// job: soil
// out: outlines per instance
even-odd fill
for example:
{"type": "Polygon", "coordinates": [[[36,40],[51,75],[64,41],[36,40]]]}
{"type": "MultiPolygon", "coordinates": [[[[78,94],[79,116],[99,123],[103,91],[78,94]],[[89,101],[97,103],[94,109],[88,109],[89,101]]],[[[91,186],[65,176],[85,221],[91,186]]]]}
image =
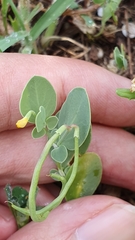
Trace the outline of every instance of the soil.
{"type": "MultiPolygon", "coordinates": [[[[46,41],[43,33],[37,41],[38,54],[44,54],[79,59],[90,62],[92,62],[108,70],[131,79],[135,78],[135,38],[125,37],[122,33],[122,27],[124,23],[128,32],[129,30],[129,23],[135,23],[135,0],[123,0],[117,10],[116,14],[117,18],[117,22],[114,22],[112,18],[108,20],[103,31],[101,35],[97,36],[101,27],[101,22],[102,18],[97,15],[97,7],[92,7],[92,0],[79,0],[80,10],[68,10],[60,17],[59,21],[52,38],[48,42],[44,42],[46,41]],[[121,44],[123,44],[126,55],[128,62],[128,66],[126,70],[119,70],[114,63],[113,51],[115,47],[120,47],[121,44]],[[92,27],[87,27],[84,21],[81,17],[81,14],[88,14],[92,18],[96,25],[90,26],[92,27]]],[[[105,194],[112,195],[119,197],[135,205],[135,193],[131,192],[131,191],[113,186],[109,186],[101,184],[97,190],[97,193],[101,194],[105,194]]],[[[33,20],[32,24],[44,13],[51,3],[51,0],[39,0],[41,1],[34,0],[30,0],[31,10],[35,6],[40,2],[43,4],[44,8],[33,20]]],[[[14,46],[9,48],[6,52],[18,52],[21,44],[17,44],[14,46]]],[[[2,36],[3,30],[3,26],[2,21],[0,15],[0,33],[2,36]]],[[[13,14],[10,8],[9,14],[13,15],[13,14]]],[[[14,1],[16,4],[20,1],[14,1]]],[[[11,26],[8,26],[11,31],[11,26]]],[[[135,34],[135,27],[133,30],[135,34]]]]}

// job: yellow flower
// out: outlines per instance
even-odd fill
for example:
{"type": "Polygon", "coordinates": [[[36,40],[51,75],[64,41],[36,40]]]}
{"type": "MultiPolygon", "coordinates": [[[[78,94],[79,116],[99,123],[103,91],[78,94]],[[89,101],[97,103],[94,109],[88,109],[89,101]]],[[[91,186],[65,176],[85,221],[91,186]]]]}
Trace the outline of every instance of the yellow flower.
{"type": "Polygon", "coordinates": [[[17,128],[24,128],[28,122],[29,119],[26,117],[23,118],[19,120],[18,120],[16,124],[17,128]]]}

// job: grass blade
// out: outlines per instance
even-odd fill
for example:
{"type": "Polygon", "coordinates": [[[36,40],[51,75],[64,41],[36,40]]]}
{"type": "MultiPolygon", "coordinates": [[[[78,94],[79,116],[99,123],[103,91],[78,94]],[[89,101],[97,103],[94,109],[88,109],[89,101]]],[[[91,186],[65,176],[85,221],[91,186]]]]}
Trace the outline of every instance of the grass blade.
{"type": "Polygon", "coordinates": [[[61,14],[75,1],[73,0],[58,0],[54,2],[50,7],[42,16],[36,23],[31,30],[30,35],[32,36],[33,40],[36,40],[41,33],[54,21],[58,19],[57,18],[61,16],[61,14]]]}

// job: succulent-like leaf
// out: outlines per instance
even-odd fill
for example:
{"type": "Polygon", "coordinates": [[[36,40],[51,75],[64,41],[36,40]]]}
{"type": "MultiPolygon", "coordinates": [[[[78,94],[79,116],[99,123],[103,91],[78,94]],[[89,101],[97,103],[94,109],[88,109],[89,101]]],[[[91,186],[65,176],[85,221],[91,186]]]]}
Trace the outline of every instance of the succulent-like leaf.
{"type": "MultiPolygon", "coordinates": [[[[32,110],[37,114],[39,111],[40,106],[43,106],[45,110],[46,116],[47,117],[48,117],[55,111],[56,105],[56,94],[54,89],[47,79],[44,78],[39,76],[35,76],[33,77],[32,77],[25,87],[22,93],[22,95],[20,101],[20,111],[22,115],[23,116],[24,116],[31,110],[32,110]]],[[[32,115],[28,122],[34,123],[35,121],[35,117],[33,116],[32,115]]]]}
{"type": "Polygon", "coordinates": [[[66,159],[68,155],[68,152],[65,146],[63,145],[61,145],[55,148],[51,151],[51,156],[54,161],[58,163],[63,163],[66,159]]]}
{"type": "Polygon", "coordinates": [[[47,118],[46,121],[47,126],[49,130],[51,130],[55,128],[58,123],[58,118],[55,116],[51,116],[47,118]]]}
{"type": "MultiPolygon", "coordinates": [[[[102,174],[102,166],[101,161],[98,155],[94,153],[90,152],[92,153],[87,153],[80,157],[79,159],[79,163],[78,167],[77,174],[71,186],[66,195],[66,200],[76,199],[77,198],[85,196],[92,195],[95,191],[99,184],[101,180],[102,174]]],[[[67,178],[69,178],[70,175],[72,170],[72,166],[67,174],[67,178]]]]}
{"type": "MultiPolygon", "coordinates": [[[[90,111],[90,106],[88,97],[85,89],[81,88],[74,88],[69,94],[61,109],[59,113],[59,117],[58,128],[64,124],[68,126],[75,125],[77,125],[79,128],[79,146],[81,146],[87,137],[90,129],[91,118],[90,111]]],[[[66,133],[62,134],[60,138],[59,143],[66,146],[67,149],[72,150],[74,149],[74,129],[71,129],[69,128],[66,133]]]]}
{"type": "Polygon", "coordinates": [[[36,126],[32,131],[32,137],[35,138],[39,138],[45,135],[46,134],[46,130],[44,129],[43,129],[39,132],[38,133],[36,126]]]}

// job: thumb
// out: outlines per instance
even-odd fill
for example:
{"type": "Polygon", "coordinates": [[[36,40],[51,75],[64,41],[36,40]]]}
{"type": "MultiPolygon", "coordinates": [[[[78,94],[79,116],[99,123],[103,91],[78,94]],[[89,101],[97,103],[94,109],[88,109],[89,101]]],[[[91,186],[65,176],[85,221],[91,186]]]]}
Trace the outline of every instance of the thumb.
{"type": "Polygon", "coordinates": [[[134,226],[135,216],[135,207],[131,205],[127,204],[122,204],[118,203],[120,204],[114,204],[104,209],[102,210],[104,211],[99,212],[94,216],[86,220],[87,221],[80,226],[79,226],[69,240],[91,240],[89,239],[96,240],[112,240],[116,239],[123,240],[133,240],[135,237],[135,230],[134,226]]]}
{"type": "Polygon", "coordinates": [[[53,240],[91,240],[112,240],[116,239],[123,240],[131,240],[135,238],[135,230],[134,226],[135,218],[135,208],[129,204],[119,199],[113,197],[105,196],[93,196],[89,197],[85,197],[65,203],[61,204],[58,208],[52,211],[46,220],[40,223],[32,222],[23,228],[12,235],[8,240],[25,240],[29,239],[36,240],[40,239],[53,240]]]}

